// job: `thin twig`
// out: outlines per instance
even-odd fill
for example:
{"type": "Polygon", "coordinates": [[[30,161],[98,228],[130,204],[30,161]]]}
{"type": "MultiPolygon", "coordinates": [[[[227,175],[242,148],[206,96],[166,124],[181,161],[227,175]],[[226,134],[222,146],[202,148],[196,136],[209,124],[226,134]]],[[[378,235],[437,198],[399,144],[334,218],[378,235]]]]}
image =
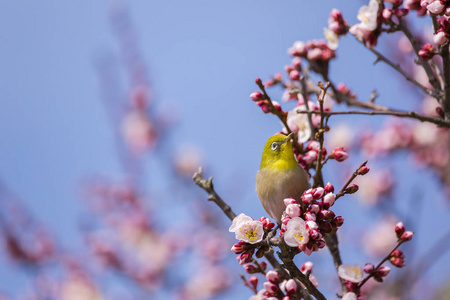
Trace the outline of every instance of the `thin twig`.
{"type": "MultiPolygon", "coordinates": [[[[404,118],[416,119],[422,122],[429,122],[437,125],[441,127],[445,127],[450,128],[450,120],[445,120],[441,118],[437,117],[428,116],[417,113],[413,111],[408,112],[406,111],[393,110],[381,111],[374,110],[372,111],[350,111],[328,112],[324,112],[324,116],[341,115],[389,115],[404,118]]],[[[306,112],[306,111],[299,110],[298,113],[315,114],[319,114],[319,112],[317,111],[306,112]]]]}
{"type": "Polygon", "coordinates": [[[358,173],[359,170],[366,165],[368,161],[367,160],[361,164],[355,171],[356,172],[353,172],[351,176],[344,185],[341,189],[336,195],[336,200],[341,197],[345,195],[345,191],[347,188],[352,182],[359,174],[358,173]]]}

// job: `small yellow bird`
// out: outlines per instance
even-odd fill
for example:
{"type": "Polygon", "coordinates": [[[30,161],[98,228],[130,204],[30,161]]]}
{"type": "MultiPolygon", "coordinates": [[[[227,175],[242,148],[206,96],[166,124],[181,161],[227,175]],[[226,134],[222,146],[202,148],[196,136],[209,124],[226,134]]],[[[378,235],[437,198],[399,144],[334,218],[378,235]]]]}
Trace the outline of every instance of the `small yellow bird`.
{"type": "Polygon", "coordinates": [[[286,198],[294,198],[301,204],[301,197],[304,191],[309,188],[308,175],[298,163],[294,156],[292,145],[290,141],[293,135],[293,132],[287,136],[280,134],[275,135],[269,138],[263,150],[260,168],[256,176],[256,191],[264,208],[269,215],[279,223],[281,223],[282,214],[286,207],[283,200],[286,198]]]}

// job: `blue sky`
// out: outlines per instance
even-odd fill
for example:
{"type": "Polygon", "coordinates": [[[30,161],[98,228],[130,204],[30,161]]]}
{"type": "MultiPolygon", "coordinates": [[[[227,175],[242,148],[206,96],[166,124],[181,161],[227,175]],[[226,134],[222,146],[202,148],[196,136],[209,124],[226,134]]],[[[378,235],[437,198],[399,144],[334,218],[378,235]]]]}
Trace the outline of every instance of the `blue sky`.
{"type": "MultiPolygon", "coordinates": [[[[94,174],[119,176],[121,172],[114,149],[114,136],[101,97],[96,62],[105,57],[111,57],[112,69],[123,70],[123,63],[110,21],[110,9],[116,1],[43,1],[0,1],[0,138],[0,178],[20,195],[32,214],[42,221],[68,246],[80,247],[77,223],[85,210],[80,193],[82,182],[94,174]]],[[[227,196],[239,196],[243,201],[229,199],[236,212],[244,211],[256,217],[263,214],[254,190],[254,176],[259,166],[261,149],[267,137],[280,129],[279,122],[273,117],[263,115],[247,96],[256,89],[255,77],[266,79],[291,62],[286,50],[297,40],[322,38],[330,10],[339,3],[345,17],[353,24],[361,1],[353,1],[342,4],[336,1],[183,1],[130,1],[127,5],[137,36],[140,53],[148,68],[155,107],[173,106],[180,119],[168,138],[174,146],[185,143],[197,144],[205,155],[207,165],[206,174],[215,176],[217,189],[227,196]],[[235,186],[236,178],[241,183],[235,186]]],[[[385,74],[393,74],[385,65],[371,66],[374,58],[350,37],[344,37],[338,52],[338,60],[332,64],[331,73],[336,82],[345,81],[363,98],[367,98],[373,88],[378,87],[380,103],[389,105],[395,98],[400,107],[409,101],[410,108],[416,102],[403,98],[401,80],[393,81],[385,74]]],[[[120,86],[110,87],[125,94],[130,82],[119,74],[120,86]]],[[[0,278],[6,280],[6,272],[1,267],[0,278]]],[[[278,98],[282,92],[275,90],[271,94],[278,98]]]]}

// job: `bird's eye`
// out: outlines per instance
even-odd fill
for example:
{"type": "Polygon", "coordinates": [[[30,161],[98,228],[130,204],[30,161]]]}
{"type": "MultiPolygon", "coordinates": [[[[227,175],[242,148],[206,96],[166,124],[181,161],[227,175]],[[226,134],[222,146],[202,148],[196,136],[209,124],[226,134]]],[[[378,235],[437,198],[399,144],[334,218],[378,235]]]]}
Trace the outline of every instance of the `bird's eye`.
{"type": "Polygon", "coordinates": [[[275,142],[274,141],[271,145],[271,149],[274,151],[278,149],[279,144],[275,142]]]}

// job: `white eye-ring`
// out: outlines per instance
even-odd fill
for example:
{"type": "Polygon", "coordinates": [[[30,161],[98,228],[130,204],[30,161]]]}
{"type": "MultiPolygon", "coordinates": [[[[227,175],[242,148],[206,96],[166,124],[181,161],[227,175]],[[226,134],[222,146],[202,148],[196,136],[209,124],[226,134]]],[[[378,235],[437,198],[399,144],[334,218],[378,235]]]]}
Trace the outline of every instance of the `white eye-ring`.
{"type": "Polygon", "coordinates": [[[279,144],[277,142],[273,142],[271,145],[271,149],[274,151],[278,149],[279,144]]]}

